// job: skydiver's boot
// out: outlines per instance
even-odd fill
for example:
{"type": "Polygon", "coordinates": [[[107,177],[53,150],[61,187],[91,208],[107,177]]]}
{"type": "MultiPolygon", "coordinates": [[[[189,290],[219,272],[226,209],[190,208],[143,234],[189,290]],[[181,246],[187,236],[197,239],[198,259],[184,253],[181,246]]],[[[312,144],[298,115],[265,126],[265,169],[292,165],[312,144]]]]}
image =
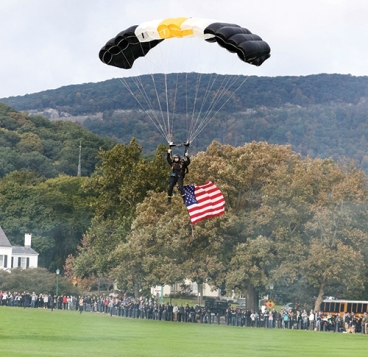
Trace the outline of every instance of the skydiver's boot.
{"type": "Polygon", "coordinates": [[[171,205],[171,198],[173,197],[169,196],[166,204],[167,206],[170,205],[171,205]]]}

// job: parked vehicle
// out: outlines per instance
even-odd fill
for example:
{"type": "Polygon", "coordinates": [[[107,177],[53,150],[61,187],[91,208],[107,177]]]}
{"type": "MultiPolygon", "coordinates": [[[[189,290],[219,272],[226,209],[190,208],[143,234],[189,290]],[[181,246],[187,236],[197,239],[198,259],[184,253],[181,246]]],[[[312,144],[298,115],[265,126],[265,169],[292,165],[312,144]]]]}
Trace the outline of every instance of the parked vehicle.
{"type": "Polygon", "coordinates": [[[292,310],[293,308],[293,304],[291,303],[287,303],[286,305],[282,306],[282,310],[288,311],[288,312],[292,310]]]}

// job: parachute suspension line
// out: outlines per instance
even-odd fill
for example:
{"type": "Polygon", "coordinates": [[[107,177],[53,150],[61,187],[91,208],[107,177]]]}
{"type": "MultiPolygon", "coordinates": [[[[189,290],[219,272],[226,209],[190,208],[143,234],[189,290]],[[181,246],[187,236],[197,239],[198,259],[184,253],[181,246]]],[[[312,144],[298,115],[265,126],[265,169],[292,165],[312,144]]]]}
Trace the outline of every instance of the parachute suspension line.
{"type": "Polygon", "coordinates": [[[202,75],[200,72],[197,77],[195,92],[193,106],[190,122],[189,133],[189,142],[191,142],[190,137],[191,137],[191,133],[193,130],[194,119],[196,106],[197,101],[198,97],[199,86],[202,76],[202,75]]]}
{"type": "Polygon", "coordinates": [[[163,46],[159,46],[160,59],[158,59],[158,63],[160,63],[163,68],[164,85],[165,89],[166,111],[166,121],[164,118],[164,114],[162,110],[160,104],[160,109],[162,113],[163,121],[167,122],[167,136],[168,142],[174,141],[173,120],[173,118],[171,118],[170,111],[169,89],[168,85],[169,59],[172,58],[172,50],[173,52],[172,46],[168,46],[169,52],[168,54],[164,54],[162,50],[163,50],[163,46]]]}
{"type": "Polygon", "coordinates": [[[168,93],[167,78],[167,73],[164,73],[165,94],[166,100],[166,106],[167,124],[167,130],[168,136],[172,138],[173,136],[172,128],[171,125],[170,120],[169,103],[168,93]]]}
{"type": "Polygon", "coordinates": [[[165,120],[163,112],[159,95],[156,84],[154,76],[154,74],[150,74],[154,88],[160,112],[164,129],[166,134],[165,137],[168,142],[172,140],[169,137],[169,133],[168,128],[166,125],[166,120],[165,120]]]}
{"type": "Polygon", "coordinates": [[[225,76],[225,77],[220,86],[220,88],[216,93],[210,105],[209,109],[206,113],[205,118],[209,116],[219,103],[223,97],[228,91],[228,90],[232,88],[233,84],[237,81],[237,77],[230,76],[225,76]],[[232,77],[235,79],[231,82],[232,77]]]}
{"type": "Polygon", "coordinates": [[[212,88],[217,79],[218,75],[216,74],[211,74],[206,90],[204,96],[200,110],[195,120],[192,124],[192,127],[190,131],[190,137],[192,136],[193,132],[193,128],[196,128],[201,116],[201,114],[207,101],[209,96],[211,93],[212,88]],[[213,76],[215,76],[215,78],[213,81],[213,76]]]}
{"type": "MultiPolygon", "coordinates": [[[[207,118],[206,119],[205,121],[200,124],[202,124],[200,127],[199,126],[191,139],[192,142],[198,135],[209,123],[217,114],[228,102],[230,100],[231,100],[236,93],[242,86],[248,78],[249,77],[245,77],[243,81],[240,84],[234,91],[227,99],[216,111],[211,117],[207,118]]],[[[235,81],[231,84],[234,85],[236,81],[235,81]]]]}
{"type": "MultiPolygon", "coordinates": [[[[128,83],[125,79],[119,79],[134,98],[137,102],[143,111],[148,117],[152,122],[156,128],[164,138],[168,141],[167,135],[164,127],[162,126],[160,121],[145,89],[141,78],[138,74],[137,76],[131,78],[137,89],[142,96],[147,107],[145,107],[131,89],[128,83]]],[[[123,54],[126,60],[128,61],[128,58],[123,54]]]]}
{"type": "Polygon", "coordinates": [[[186,84],[185,91],[186,108],[185,115],[185,122],[186,132],[188,133],[187,140],[185,141],[189,142],[190,138],[189,118],[188,107],[188,72],[185,73],[186,77],[186,81],[185,86],[186,84]]]}
{"type": "Polygon", "coordinates": [[[176,85],[174,95],[173,106],[171,124],[172,131],[171,133],[173,137],[174,129],[174,122],[176,111],[176,102],[178,87],[179,77],[179,73],[177,73],[176,76],[176,85]]]}
{"type": "Polygon", "coordinates": [[[193,134],[193,130],[190,131],[190,140],[193,141],[194,134],[202,127],[204,118],[208,117],[209,113],[211,113],[213,109],[219,101],[228,87],[227,79],[228,75],[224,77],[220,84],[220,88],[216,92],[214,96],[208,105],[207,109],[203,115],[201,115],[204,107],[210,94],[212,93],[212,89],[214,85],[218,78],[218,74],[214,74],[215,78],[211,75],[202,103],[202,107],[195,120],[193,120],[193,128],[196,128],[193,134]]]}
{"type": "MultiPolygon", "coordinates": [[[[200,122],[200,123],[196,129],[196,131],[193,135],[193,139],[192,140],[203,130],[219,111],[229,100],[232,96],[225,101],[217,110],[215,114],[213,116],[212,113],[216,108],[218,104],[222,99],[223,97],[232,87],[236,82],[238,77],[228,76],[226,76],[223,80],[220,87],[210,105],[210,106],[205,115],[200,122]],[[231,77],[236,78],[232,80],[231,81],[232,78],[231,77]]],[[[237,91],[240,87],[236,89],[237,91]]]]}
{"type": "MultiPolygon", "coordinates": [[[[161,125],[159,120],[154,110],[148,110],[144,107],[140,101],[131,89],[129,85],[126,81],[125,79],[119,78],[120,82],[124,85],[129,92],[139,105],[140,106],[142,110],[152,122],[156,128],[165,139],[167,140],[167,135],[166,137],[165,132],[161,125]]],[[[141,90],[138,86],[136,82],[135,85],[136,84],[138,89],[142,94],[148,106],[149,105],[150,107],[150,102],[145,97],[141,90]]]]}
{"type": "MultiPolygon", "coordinates": [[[[155,76],[153,69],[150,75],[156,96],[160,114],[163,130],[166,134],[164,136],[168,143],[173,141],[173,119],[170,120],[170,109],[169,92],[167,76],[168,60],[171,56],[164,55],[162,51],[162,46],[158,46],[158,51],[153,51],[149,54],[154,57],[152,61],[150,58],[149,62],[157,69],[161,71],[163,70],[163,79],[165,88],[166,110],[166,119],[164,112],[159,93],[157,87],[155,76]]],[[[162,74],[157,73],[156,75],[159,76],[162,74]]],[[[171,47],[169,47],[169,48],[171,52],[171,47]]]]}
{"type": "MultiPolygon", "coordinates": [[[[141,93],[142,95],[145,99],[148,106],[152,112],[153,112],[158,124],[162,129],[164,133],[164,136],[168,142],[168,135],[167,137],[168,130],[163,119],[163,113],[161,109],[161,104],[159,98],[158,98],[157,98],[160,110],[162,121],[161,122],[152,103],[144,87],[141,76],[136,76],[138,77],[133,77],[136,82],[136,86],[141,89],[141,93]]],[[[152,76],[151,74],[151,78],[153,82],[156,93],[156,96],[158,97],[158,91],[157,91],[154,78],[152,79],[153,74],[152,76]]]]}

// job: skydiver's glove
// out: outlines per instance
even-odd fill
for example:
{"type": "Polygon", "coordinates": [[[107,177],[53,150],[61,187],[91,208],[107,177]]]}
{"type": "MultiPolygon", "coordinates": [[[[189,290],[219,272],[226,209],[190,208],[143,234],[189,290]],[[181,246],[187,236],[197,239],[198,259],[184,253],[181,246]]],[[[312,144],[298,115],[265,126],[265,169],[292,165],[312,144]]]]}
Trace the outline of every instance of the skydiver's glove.
{"type": "Polygon", "coordinates": [[[183,145],[188,148],[190,145],[190,144],[191,143],[187,142],[183,145]]]}
{"type": "Polygon", "coordinates": [[[172,151],[170,146],[170,148],[169,147],[168,152],[170,155],[172,151]]]}

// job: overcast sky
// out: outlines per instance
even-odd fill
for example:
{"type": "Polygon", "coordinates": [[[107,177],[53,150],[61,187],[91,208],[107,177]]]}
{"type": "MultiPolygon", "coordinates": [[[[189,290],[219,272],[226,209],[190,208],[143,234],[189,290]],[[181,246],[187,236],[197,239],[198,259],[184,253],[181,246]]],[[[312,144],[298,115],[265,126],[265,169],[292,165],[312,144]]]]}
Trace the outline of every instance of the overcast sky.
{"type": "Polygon", "coordinates": [[[271,58],[260,67],[248,66],[244,74],[264,76],[306,75],[324,73],[336,73],[368,76],[368,0],[184,0],[105,0],[0,0],[0,98],[38,92],[67,85],[101,81],[121,76],[121,70],[103,64],[98,57],[99,50],[109,39],[128,27],[149,20],[171,17],[198,17],[215,19],[239,24],[262,37],[271,46],[271,58]]]}

